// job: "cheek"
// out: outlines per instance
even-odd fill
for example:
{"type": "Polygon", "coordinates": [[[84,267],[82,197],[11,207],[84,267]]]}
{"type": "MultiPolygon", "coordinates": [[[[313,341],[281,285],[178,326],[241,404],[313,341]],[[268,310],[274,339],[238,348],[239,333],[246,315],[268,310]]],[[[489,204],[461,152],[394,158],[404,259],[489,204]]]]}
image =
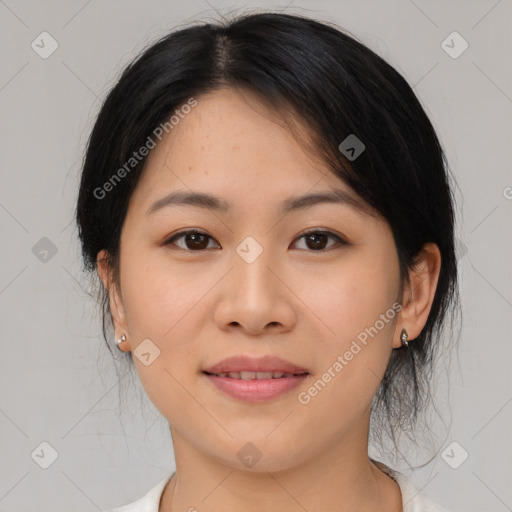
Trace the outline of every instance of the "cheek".
{"type": "Polygon", "coordinates": [[[342,346],[354,338],[360,333],[374,324],[392,305],[395,301],[398,289],[398,275],[394,266],[384,259],[358,252],[344,259],[335,266],[326,267],[325,271],[309,275],[296,280],[302,284],[297,293],[308,307],[320,321],[321,330],[325,335],[325,340],[331,340],[335,344],[342,346]]]}
{"type": "Polygon", "coordinates": [[[122,271],[123,295],[125,306],[127,325],[130,333],[133,361],[140,380],[149,398],[161,413],[169,420],[178,421],[177,412],[185,410],[189,405],[189,396],[183,389],[183,385],[193,393],[192,385],[200,348],[194,340],[198,340],[197,326],[202,324],[197,317],[201,309],[201,299],[211,285],[205,280],[199,280],[197,274],[191,275],[184,269],[172,268],[169,262],[158,258],[146,259],[142,256],[127,257],[122,271]],[[142,346],[138,349],[138,345],[148,338],[155,345],[144,345],[150,347],[149,351],[158,354],[148,365],[137,355],[143,353],[142,346]]]}
{"type": "Polygon", "coordinates": [[[396,311],[392,307],[395,302],[398,288],[398,275],[394,265],[390,265],[387,259],[379,259],[376,255],[366,257],[360,253],[356,256],[347,259],[336,269],[329,269],[324,276],[316,275],[307,279],[300,292],[305,304],[319,317],[308,315],[312,318],[316,318],[317,332],[322,334],[317,337],[317,350],[319,365],[322,369],[318,378],[329,382],[321,393],[323,397],[318,402],[326,405],[337,403],[342,407],[354,411],[370,401],[384,374],[391,352],[392,336],[396,319],[396,311]]]}
{"type": "MultiPolygon", "coordinates": [[[[171,373],[181,382],[191,378],[200,358],[200,329],[204,325],[205,307],[205,297],[218,278],[207,270],[199,271],[197,266],[174,262],[165,254],[165,250],[153,251],[126,253],[121,272],[122,285],[127,325],[130,334],[135,364],[140,377],[149,394],[163,386],[173,388],[172,379],[167,371],[171,373]],[[137,345],[145,339],[151,340],[158,347],[159,355],[151,365],[146,367],[137,358],[137,345]]],[[[158,402],[158,396],[154,399],[158,402]]]]}
{"type": "Polygon", "coordinates": [[[130,330],[149,337],[149,334],[162,341],[172,338],[172,334],[177,328],[182,329],[186,322],[182,322],[201,300],[210,284],[208,280],[202,279],[200,273],[194,265],[174,264],[165,254],[165,249],[154,252],[126,255],[126,262],[122,270],[123,296],[126,305],[125,309],[130,330]]]}

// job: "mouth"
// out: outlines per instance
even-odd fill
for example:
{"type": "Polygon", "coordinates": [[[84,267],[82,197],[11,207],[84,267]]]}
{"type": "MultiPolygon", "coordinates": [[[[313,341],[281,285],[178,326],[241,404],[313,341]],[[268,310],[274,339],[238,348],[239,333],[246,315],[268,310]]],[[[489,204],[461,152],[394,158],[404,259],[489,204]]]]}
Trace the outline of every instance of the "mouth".
{"type": "Polygon", "coordinates": [[[245,380],[258,379],[283,378],[284,375],[294,375],[307,373],[306,369],[298,366],[284,359],[270,355],[255,357],[247,355],[239,355],[226,358],[210,367],[203,368],[203,371],[213,375],[245,380]]]}
{"type": "Polygon", "coordinates": [[[212,366],[203,369],[202,373],[214,387],[216,390],[220,390],[223,394],[240,401],[253,403],[269,401],[285,395],[304,381],[310,375],[307,370],[281,358],[269,355],[256,358],[248,355],[240,355],[225,359],[212,366]]]}
{"type": "Polygon", "coordinates": [[[310,374],[307,372],[299,373],[269,372],[254,372],[250,371],[230,372],[223,372],[216,374],[203,371],[202,373],[213,386],[215,390],[220,391],[223,395],[244,403],[248,403],[252,404],[268,402],[287,395],[307,379],[310,374]]]}
{"type": "Polygon", "coordinates": [[[299,376],[304,376],[309,374],[308,372],[294,373],[289,373],[278,371],[268,371],[264,372],[244,371],[230,372],[212,373],[203,371],[203,373],[210,376],[233,379],[236,380],[243,380],[247,381],[254,380],[265,380],[276,379],[291,378],[299,376]]]}

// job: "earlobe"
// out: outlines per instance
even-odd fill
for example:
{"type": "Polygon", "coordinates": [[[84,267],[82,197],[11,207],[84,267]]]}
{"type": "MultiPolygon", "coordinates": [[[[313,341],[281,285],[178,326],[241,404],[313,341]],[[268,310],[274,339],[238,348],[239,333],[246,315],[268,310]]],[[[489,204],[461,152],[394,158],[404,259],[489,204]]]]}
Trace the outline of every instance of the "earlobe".
{"type": "Polygon", "coordinates": [[[404,304],[400,312],[399,319],[396,326],[395,335],[393,342],[393,347],[398,348],[402,346],[401,337],[401,333],[402,329],[406,329],[408,337],[408,341],[414,343],[414,339],[420,334],[426,323],[430,312],[435,295],[441,266],[441,257],[439,249],[436,244],[429,242],[424,245],[415,258],[414,264],[409,271],[409,280],[404,286],[403,300],[404,304]]]}

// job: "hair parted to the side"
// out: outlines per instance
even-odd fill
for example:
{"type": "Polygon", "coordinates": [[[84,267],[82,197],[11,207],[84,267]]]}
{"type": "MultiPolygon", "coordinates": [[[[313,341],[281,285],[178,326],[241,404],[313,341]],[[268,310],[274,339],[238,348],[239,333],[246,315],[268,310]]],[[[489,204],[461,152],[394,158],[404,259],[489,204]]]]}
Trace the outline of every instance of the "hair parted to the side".
{"type": "MultiPolygon", "coordinates": [[[[389,223],[394,236],[403,281],[414,264],[416,256],[425,243],[434,242],[439,247],[442,263],[435,296],[427,322],[420,335],[409,343],[409,348],[393,350],[390,362],[372,406],[372,435],[387,433],[396,444],[397,432],[413,431],[419,413],[429,400],[429,387],[433,364],[439,348],[440,335],[449,313],[455,313],[459,302],[454,235],[455,216],[448,164],[431,122],[408,83],[393,67],[353,37],[330,25],[308,18],[289,14],[259,13],[243,15],[226,22],[198,24],[172,32],[150,46],[127,67],[104,101],[91,134],[85,156],[76,211],[76,218],[85,268],[97,283],[96,258],[100,250],[107,249],[114,283],[119,284],[119,241],[129,201],[141,174],[146,158],[142,158],[112,190],[99,200],[94,192],[104,184],[172,113],[191,99],[223,87],[249,89],[286,118],[291,114],[308,130],[314,152],[379,215],[389,223]],[[354,134],[365,144],[365,150],[356,160],[349,162],[337,147],[350,134],[354,134]]],[[[113,340],[107,338],[109,308],[107,292],[100,286],[100,299],[103,312],[103,333],[110,351],[113,340]]]]}

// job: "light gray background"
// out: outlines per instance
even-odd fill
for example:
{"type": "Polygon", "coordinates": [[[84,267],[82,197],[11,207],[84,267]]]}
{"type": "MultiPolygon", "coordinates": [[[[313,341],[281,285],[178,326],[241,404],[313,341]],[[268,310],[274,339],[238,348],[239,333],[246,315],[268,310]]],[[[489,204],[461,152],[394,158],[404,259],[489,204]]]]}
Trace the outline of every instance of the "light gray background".
{"type": "MultiPolygon", "coordinates": [[[[101,339],[99,318],[93,302],[82,290],[84,283],[73,218],[82,153],[100,103],[123,67],[146,45],[173,28],[193,20],[216,19],[234,9],[280,9],[286,5],[268,1],[227,2],[223,0],[175,2],[167,1],[30,1],[0,0],[0,39],[3,59],[0,67],[1,149],[0,223],[2,236],[0,280],[1,349],[0,370],[0,511],[95,511],[132,501],[170,473],[174,464],[167,426],[137,385],[129,386],[130,377],[119,383],[112,361],[101,339]],[[43,30],[49,32],[60,46],[48,59],[42,59],[30,46],[43,30]],[[58,459],[47,469],[42,469],[30,455],[45,440],[58,452],[58,459]],[[32,249],[45,236],[56,246],[57,253],[43,262],[32,249]],[[120,406],[119,388],[126,389],[127,401],[120,406]]],[[[512,286],[511,61],[512,0],[419,1],[296,1],[285,10],[333,22],[350,31],[404,74],[423,103],[443,143],[458,184],[459,221],[458,231],[464,319],[458,355],[442,357],[442,364],[452,360],[447,379],[439,385],[440,396],[446,396],[446,380],[450,382],[450,393],[440,406],[448,429],[440,440],[439,453],[428,465],[412,473],[397,463],[419,488],[453,511],[475,512],[512,510],[512,339],[512,286]],[[470,44],[457,60],[447,54],[440,43],[455,30],[470,44]],[[452,469],[440,455],[454,440],[470,454],[458,469],[452,469]]],[[[462,456],[457,446],[450,457],[462,456]]]]}

